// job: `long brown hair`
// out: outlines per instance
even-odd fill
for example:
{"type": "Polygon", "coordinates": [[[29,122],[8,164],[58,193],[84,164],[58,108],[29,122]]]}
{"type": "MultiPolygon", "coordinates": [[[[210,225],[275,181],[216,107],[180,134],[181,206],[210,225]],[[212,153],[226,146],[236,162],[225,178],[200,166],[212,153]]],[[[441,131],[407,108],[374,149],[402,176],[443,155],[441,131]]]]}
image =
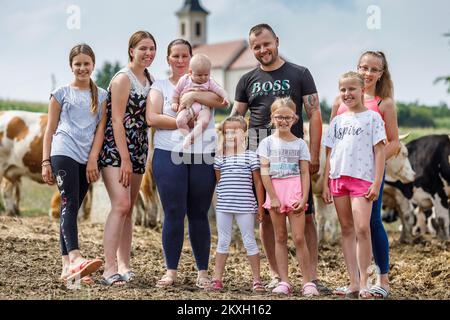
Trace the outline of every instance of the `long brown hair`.
{"type": "Polygon", "coordinates": [[[380,97],[382,99],[389,98],[393,98],[394,92],[393,84],[388,66],[387,60],[385,54],[381,51],[365,51],[360,57],[358,63],[358,67],[362,58],[366,55],[370,55],[376,57],[380,59],[382,63],[383,72],[381,78],[377,81],[375,91],[375,95],[380,97]]]}
{"type": "MultiPolygon", "coordinates": [[[[145,39],[151,39],[153,42],[155,46],[155,51],[157,47],[156,42],[152,34],[147,31],[136,31],[136,32],[132,34],[129,40],[128,48],[128,52],[129,60],[131,63],[133,61],[133,57],[131,55],[130,51],[133,47],[133,49],[137,46],[139,42],[145,39]]],[[[150,75],[146,67],[144,70],[145,75],[150,83],[152,83],[150,75]]]]}
{"type": "MultiPolygon", "coordinates": [[[[95,64],[95,55],[92,49],[89,45],[82,43],[84,44],[79,44],[73,47],[70,52],[69,57],[69,64],[72,68],[72,64],[74,57],[80,54],[85,54],[89,56],[92,60],[94,66],[95,64]]],[[[94,81],[90,78],[91,101],[91,113],[95,114],[96,112],[97,114],[98,106],[98,88],[94,81]]]]}

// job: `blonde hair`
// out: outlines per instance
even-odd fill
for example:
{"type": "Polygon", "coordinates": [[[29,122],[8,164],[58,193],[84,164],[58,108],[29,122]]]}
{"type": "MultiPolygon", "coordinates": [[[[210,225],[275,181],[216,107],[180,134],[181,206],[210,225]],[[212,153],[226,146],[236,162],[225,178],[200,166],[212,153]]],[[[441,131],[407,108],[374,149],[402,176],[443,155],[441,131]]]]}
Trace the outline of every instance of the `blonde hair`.
{"type": "MultiPolygon", "coordinates": [[[[237,115],[239,116],[230,116],[223,120],[221,124],[219,125],[218,130],[218,136],[219,134],[218,141],[217,154],[219,155],[223,155],[223,153],[225,146],[224,130],[226,122],[227,123],[234,122],[238,122],[244,132],[247,132],[248,126],[246,121],[243,116],[237,115]]],[[[246,147],[246,139],[245,138],[244,143],[244,150],[246,147]]]]}
{"type": "MultiPolygon", "coordinates": [[[[69,63],[72,68],[72,64],[74,57],[80,54],[85,54],[89,56],[92,60],[94,66],[95,64],[95,55],[92,49],[89,45],[82,43],[84,44],[79,44],[73,47],[70,52],[69,57],[69,63]]],[[[97,112],[98,108],[98,88],[94,81],[90,77],[91,102],[91,113],[95,114],[97,112]]]]}
{"type": "Polygon", "coordinates": [[[388,98],[393,98],[394,94],[394,90],[390,72],[388,66],[387,60],[385,54],[381,51],[365,51],[360,57],[358,63],[358,67],[361,61],[364,56],[369,55],[376,57],[380,59],[382,63],[383,72],[381,77],[376,84],[375,95],[383,99],[388,98]]]}
{"type": "Polygon", "coordinates": [[[192,70],[196,68],[204,68],[210,70],[211,68],[211,62],[209,58],[206,55],[202,54],[194,54],[191,59],[189,64],[189,68],[192,70]]]}
{"type": "Polygon", "coordinates": [[[356,72],[352,71],[351,71],[344,73],[340,78],[340,80],[347,78],[349,78],[356,79],[359,83],[362,88],[364,88],[365,83],[364,81],[364,77],[360,74],[356,72]]]}
{"type": "Polygon", "coordinates": [[[296,105],[293,100],[289,97],[280,97],[275,99],[271,106],[271,115],[272,115],[279,109],[283,107],[286,107],[290,109],[296,114],[296,105]]]}

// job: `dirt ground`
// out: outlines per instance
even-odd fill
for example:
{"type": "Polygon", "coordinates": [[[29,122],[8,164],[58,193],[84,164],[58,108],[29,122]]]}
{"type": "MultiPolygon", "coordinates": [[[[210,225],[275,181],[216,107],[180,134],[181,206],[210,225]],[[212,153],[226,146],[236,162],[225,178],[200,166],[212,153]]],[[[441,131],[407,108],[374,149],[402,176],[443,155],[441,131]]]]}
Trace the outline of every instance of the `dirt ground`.
{"type": "MultiPolygon", "coordinates": [[[[268,293],[261,296],[254,295],[250,292],[251,272],[245,256],[245,252],[240,242],[232,246],[224,281],[225,291],[221,293],[205,292],[195,287],[196,270],[189,242],[185,241],[181,259],[177,286],[169,289],[160,289],[155,287],[156,281],[164,272],[160,231],[135,227],[133,243],[132,266],[138,277],[133,282],[123,287],[108,288],[99,284],[73,289],[58,281],[61,265],[59,249],[58,223],[50,220],[47,216],[15,218],[0,216],[0,299],[155,299],[160,300],[183,299],[198,300],[259,299],[281,299],[268,293]]],[[[441,242],[434,239],[422,239],[413,245],[398,244],[399,233],[390,233],[391,253],[391,299],[450,299],[450,242],[441,242]]],[[[346,284],[347,276],[339,244],[323,244],[319,250],[319,278],[332,289],[346,284]]],[[[79,226],[81,250],[91,257],[102,257],[102,239],[103,225],[92,225],[82,222],[79,226]]],[[[299,296],[301,278],[294,259],[294,247],[290,245],[290,272],[296,293],[291,297],[282,299],[304,299],[299,296]]],[[[268,272],[267,261],[263,255],[261,264],[263,280],[268,281],[268,272]]],[[[94,276],[96,280],[100,279],[101,273],[97,272],[94,276]]],[[[213,267],[213,255],[210,259],[210,272],[213,267]]],[[[328,296],[317,299],[334,299],[337,297],[328,296]]],[[[213,231],[213,250],[215,246],[216,237],[213,231]]]]}

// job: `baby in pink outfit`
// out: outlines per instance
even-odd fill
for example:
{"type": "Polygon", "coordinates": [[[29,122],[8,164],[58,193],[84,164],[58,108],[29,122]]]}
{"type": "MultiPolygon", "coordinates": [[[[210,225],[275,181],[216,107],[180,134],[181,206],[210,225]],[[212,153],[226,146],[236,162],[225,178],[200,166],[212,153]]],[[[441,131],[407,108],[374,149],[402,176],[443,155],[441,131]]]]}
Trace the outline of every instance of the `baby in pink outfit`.
{"type": "Polygon", "coordinates": [[[180,109],[180,99],[184,93],[191,91],[211,91],[223,98],[223,104],[229,104],[225,90],[218,85],[210,76],[211,63],[207,56],[202,54],[196,54],[191,58],[188,73],[180,78],[174,90],[172,101],[172,110],[178,113],[176,118],[177,126],[180,130],[182,134],[186,136],[184,146],[187,147],[193,143],[195,138],[201,134],[207,127],[210,120],[211,114],[210,108],[195,101],[189,108],[180,109]],[[188,124],[192,119],[197,120],[191,133],[188,124]]]}

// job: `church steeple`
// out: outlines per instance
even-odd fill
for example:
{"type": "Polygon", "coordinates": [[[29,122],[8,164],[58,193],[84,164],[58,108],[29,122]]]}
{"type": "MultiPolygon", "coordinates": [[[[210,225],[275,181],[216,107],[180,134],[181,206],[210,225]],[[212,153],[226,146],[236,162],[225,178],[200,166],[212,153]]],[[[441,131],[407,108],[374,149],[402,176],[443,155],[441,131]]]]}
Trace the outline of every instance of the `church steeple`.
{"type": "Polygon", "coordinates": [[[204,44],[206,44],[207,40],[207,36],[206,32],[207,28],[207,16],[209,12],[203,8],[198,0],[185,0],[183,7],[175,13],[178,17],[178,29],[179,37],[187,40],[194,46],[204,44]]]}

